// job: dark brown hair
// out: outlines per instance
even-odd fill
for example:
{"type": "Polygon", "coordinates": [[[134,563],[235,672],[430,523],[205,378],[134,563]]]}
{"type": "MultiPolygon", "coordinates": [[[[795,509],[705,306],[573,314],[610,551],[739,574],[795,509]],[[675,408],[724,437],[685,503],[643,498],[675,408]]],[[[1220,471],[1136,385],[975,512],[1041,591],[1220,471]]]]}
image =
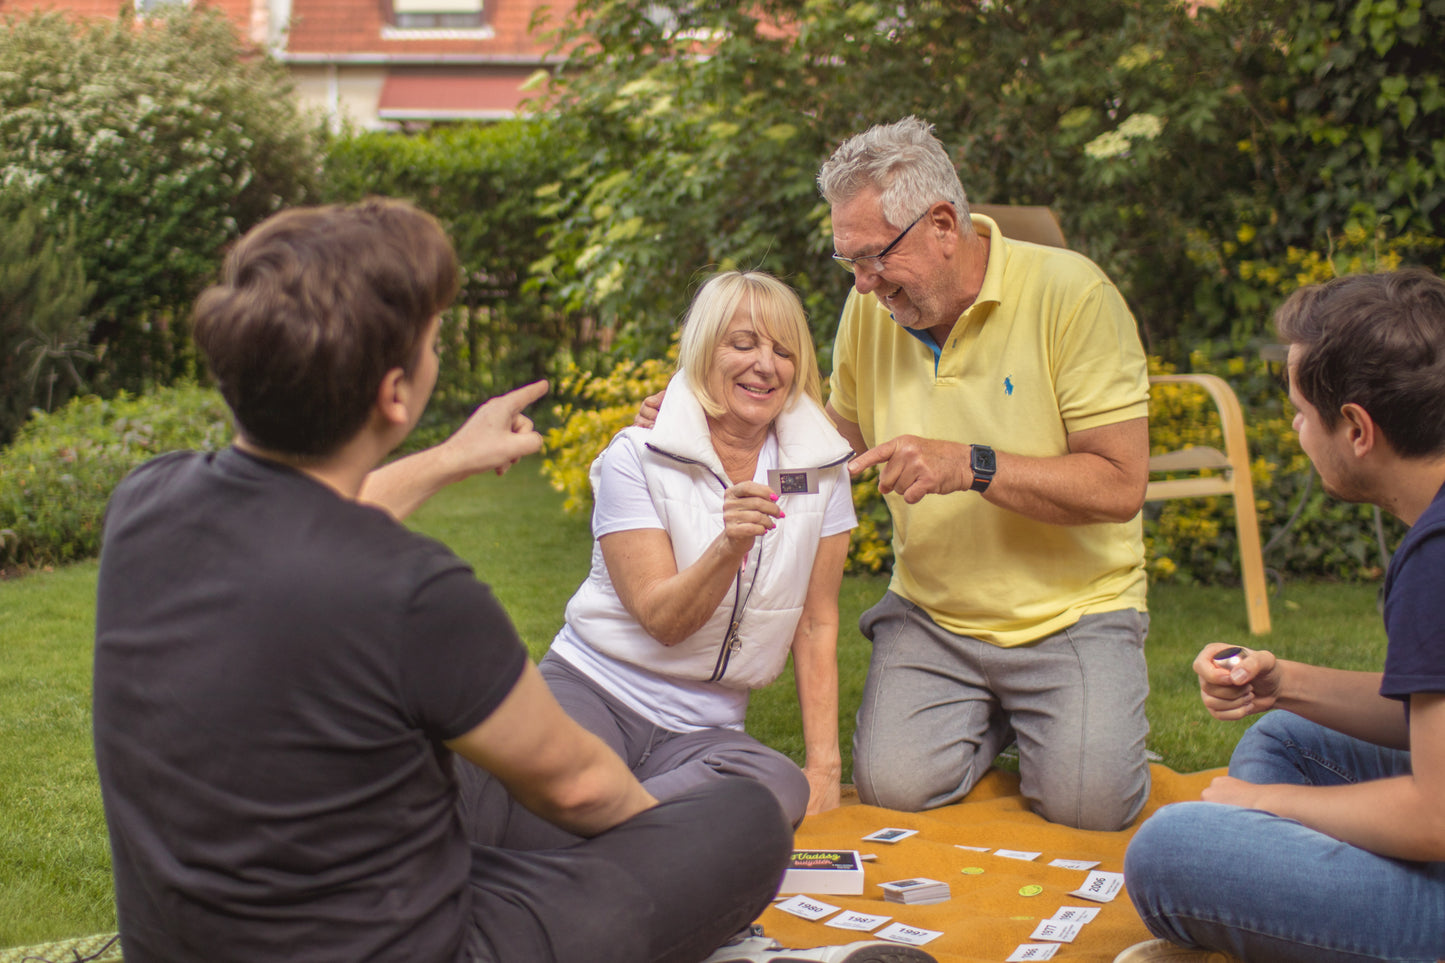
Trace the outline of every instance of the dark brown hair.
{"type": "Polygon", "coordinates": [[[261,448],[306,458],[327,457],[356,435],[370,414],[383,377],[391,369],[413,370],[431,320],[454,299],[458,285],[456,255],[435,218],[404,202],[376,199],[353,205],[288,209],[246,233],[227,257],[220,282],[200,295],[194,311],[194,336],[244,437],[261,448]]]}
{"type": "Polygon", "coordinates": [[[1326,430],[1338,425],[1342,405],[1355,402],[1371,416],[1393,449],[1404,457],[1422,457],[1445,453],[1445,281],[1426,270],[1413,268],[1387,273],[1349,276],[1302,288],[1291,295],[1275,314],[1276,330],[1283,341],[1300,347],[1292,374],[1297,392],[1316,409],[1326,430]]]}

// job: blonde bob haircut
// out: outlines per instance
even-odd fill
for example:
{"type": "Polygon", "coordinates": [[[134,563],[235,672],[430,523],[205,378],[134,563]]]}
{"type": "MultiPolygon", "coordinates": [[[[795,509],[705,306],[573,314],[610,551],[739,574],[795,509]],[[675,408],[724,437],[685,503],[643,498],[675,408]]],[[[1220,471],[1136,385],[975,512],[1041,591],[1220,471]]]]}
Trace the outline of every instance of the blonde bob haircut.
{"type": "Polygon", "coordinates": [[[755,271],[726,271],[713,276],[699,289],[688,310],[679,347],[678,369],[685,374],[690,388],[705,411],[715,417],[725,412],[724,406],[711,393],[709,384],[714,355],[738,309],[746,306],[756,332],[780,346],[789,353],[794,364],[794,377],[789,392],[787,408],[791,408],[803,394],[822,406],[821,386],[815,351],[802,304],[793,290],[772,275],[755,271]]]}

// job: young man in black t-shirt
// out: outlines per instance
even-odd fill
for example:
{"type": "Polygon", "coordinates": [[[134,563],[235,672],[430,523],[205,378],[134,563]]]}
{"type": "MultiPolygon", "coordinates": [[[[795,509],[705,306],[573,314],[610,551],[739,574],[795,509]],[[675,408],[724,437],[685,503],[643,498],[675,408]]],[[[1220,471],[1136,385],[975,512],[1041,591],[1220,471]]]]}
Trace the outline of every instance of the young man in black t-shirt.
{"type": "Polygon", "coordinates": [[[292,210],[273,218],[238,242],[219,284],[198,299],[194,334],[236,419],[236,444],[219,454],[174,453],[145,464],[116,489],[107,518],[99,587],[94,685],[96,754],[112,846],[120,927],[127,961],[259,960],[358,961],[696,961],[756,917],[776,888],[791,845],[791,831],[768,790],[746,779],[658,804],[604,744],[571,721],[552,699],[500,605],[457,556],[397,522],[444,483],[484,471],[502,471],[541,445],[522,409],[546,392],[541,382],[484,404],[450,442],[373,472],[416,424],[435,384],[438,314],[455,296],[458,266],[438,223],[404,203],[373,201],[354,206],[292,210]],[[480,770],[463,824],[454,766],[480,770]],[[521,848],[544,820],[566,849],[521,848]]]}

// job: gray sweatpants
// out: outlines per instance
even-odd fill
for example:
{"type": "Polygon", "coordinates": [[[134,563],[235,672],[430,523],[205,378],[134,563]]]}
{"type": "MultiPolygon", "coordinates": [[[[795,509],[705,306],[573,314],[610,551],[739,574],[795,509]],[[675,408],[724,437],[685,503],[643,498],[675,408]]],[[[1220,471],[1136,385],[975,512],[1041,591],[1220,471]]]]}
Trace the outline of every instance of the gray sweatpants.
{"type": "Polygon", "coordinates": [[[635,712],[565,660],[549,653],[539,667],[555,698],[572,719],[604,740],[628,765],[641,783],[658,799],[667,799],[696,787],[705,787],[724,777],[741,776],[761,783],[771,790],[794,827],[805,817],[810,788],[800,768],[789,758],[740,731],[716,727],[681,734],[655,725],[635,712]]]}
{"type": "Polygon", "coordinates": [[[471,898],[472,927],[466,944],[474,963],[697,963],[761,914],[776,891],[792,848],[792,832],[771,792],[753,780],[725,777],[668,799],[598,836],[585,840],[550,825],[523,808],[493,776],[457,757],[454,766],[461,793],[459,812],[472,845],[471,898]]]}
{"type": "Polygon", "coordinates": [[[988,769],[998,752],[1017,740],[1022,796],[1045,819],[1077,828],[1114,831],[1131,823],[1147,799],[1150,781],[1145,749],[1148,678],[1143,649],[1149,617],[1133,609],[1084,616],[1070,628],[1028,645],[1004,648],[942,629],[918,606],[890,591],[860,618],[860,628],[874,646],[855,731],[854,776],[862,802],[909,812],[959,801],[988,769]]]}

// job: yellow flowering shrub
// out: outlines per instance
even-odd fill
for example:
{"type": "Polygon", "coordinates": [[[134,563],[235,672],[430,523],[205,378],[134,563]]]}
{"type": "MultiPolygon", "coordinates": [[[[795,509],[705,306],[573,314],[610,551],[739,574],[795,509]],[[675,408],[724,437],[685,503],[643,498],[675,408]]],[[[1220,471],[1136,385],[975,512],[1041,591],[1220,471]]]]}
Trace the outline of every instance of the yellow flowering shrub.
{"type": "MultiPolygon", "coordinates": [[[[1230,383],[1243,405],[1261,538],[1267,544],[1266,567],[1293,575],[1350,579],[1377,577],[1382,569],[1369,509],[1329,499],[1312,479],[1309,462],[1299,447],[1278,368],[1256,356],[1213,357],[1206,346],[1190,354],[1188,370],[1218,374],[1230,383]]],[[[567,512],[590,511],[589,466],[617,431],[631,423],[643,398],[664,388],[674,368],[675,344],[667,359],[618,363],[603,375],[568,366],[557,383],[556,427],[547,433],[543,469],[554,488],[566,494],[567,512]]],[[[1192,583],[1237,582],[1240,573],[1232,499],[1214,497],[1146,503],[1144,514],[1146,563],[1151,579],[1192,583]]],[[[1218,414],[1205,389],[1190,385],[1161,384],[1152,387],[1150,403],[1150,451],[1156,453],[1194,445],[1223,446],[1218,414]]],[[[877,471],[871,470],[853,482],[852,495],[859,522],[850,539],[849,572],[886,574],[892,568],[892,520],[877,487],[877,471]]],[[[1172,373],[1175,367],[1150,357],[1150,374],[1172,373]]]]}
{"type": "Polygon", "coordinates": [[[548,431],[544,439],[545,453],[542,469],[553,488],[565,494],[564,511],[575,513],[591,510],[592,498],[588,474],[591,463],[605,448],[615,434],[632,423],[643,399],[664,389],[674,370],[677,349],[675,339],[666,359],[651,359],[639,362],[627,360],[619,362],[603,376],[590,372],[569,363],[557,380],[556,395],[567,400],[554,404],[553,411],[559,426],[548,431]]]}
{"type": "MultiPolygon", "coordinates": [[[[1282,262],[1265,258],[1239,258],[1233,265],[1240,281],[1265,287],[1275,301],[1301,287],[1346,275],[1396,270],[1408,260],[1416,261],[1445,245],[1445,238],[1410,232],[1391,235],[1385,222],[1378,219],[1372,226],[1354,221],[1338,233],[1325,236],[1323,249],[1287,248],[1282,262]]],[[[1257,234],[1255,226],[1245,223],[1238,228],[1239,252],[1246,254],[1257,234]]]]}
{"type": "Polygon", "coordinates": [[[878,470],[872,467],[852,482],[852,499],[859,523],[851,533],[847,571],[853,574],[891,572],[893,558],[891,546],[892,530],[891,516],[877,485],[878,470]]]}

